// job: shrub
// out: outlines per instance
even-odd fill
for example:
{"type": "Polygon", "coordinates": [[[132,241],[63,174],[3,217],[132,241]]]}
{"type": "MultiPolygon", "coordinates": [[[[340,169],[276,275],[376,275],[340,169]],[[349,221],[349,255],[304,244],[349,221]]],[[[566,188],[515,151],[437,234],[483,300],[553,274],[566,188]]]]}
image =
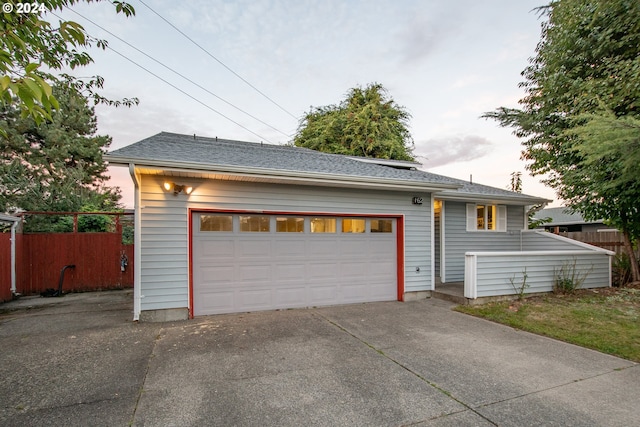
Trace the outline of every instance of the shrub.
{"type": "Polygon", "coordinates": [[[616,287],[621,287],[626,285],[632,281],[631,262],[627,253],[622,253],[615,256],[612,262],[612,285],[616,287]]]}
{"type": "Polygon", "coordinates": [[[554,286],[553,291],[556,293],[566,293],[570,294],[581,287],[593,267],[584,273],[580,273],[577,268],[577,261],[574,257],[572,261],[565,261],[560,268],[554,268],[554,286]]]}

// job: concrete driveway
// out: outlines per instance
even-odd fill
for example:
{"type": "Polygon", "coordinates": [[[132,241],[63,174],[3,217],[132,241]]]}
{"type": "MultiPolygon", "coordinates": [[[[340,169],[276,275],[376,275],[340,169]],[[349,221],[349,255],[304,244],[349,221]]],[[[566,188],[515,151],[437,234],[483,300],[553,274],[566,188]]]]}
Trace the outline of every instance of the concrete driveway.
{"type": "Polygon", "coordinates": [[[55,300],[25,299],[0,306],[0,422],[4,426],[47,425],[58,426],[301,426],[520,426],[543,425],[574,426],[636,426],[640,417],[640,366],[628,361],[512,329],[451,311],[452,304],[437,299],[407,303],[395,302],[206,317],[184,322],[155,324],[131,323],[131,290],[69,295],[55,300]]]}

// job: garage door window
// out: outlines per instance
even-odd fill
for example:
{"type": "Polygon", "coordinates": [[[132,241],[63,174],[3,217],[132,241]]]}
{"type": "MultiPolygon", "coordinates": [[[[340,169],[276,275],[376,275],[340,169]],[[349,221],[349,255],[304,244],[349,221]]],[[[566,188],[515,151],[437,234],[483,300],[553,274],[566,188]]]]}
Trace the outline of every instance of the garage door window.
{"type": "Polygon", "coordinates": [[[342,221],[342,233],[364,233],[366,230],[366,224],[364,219],[350,219],[344,218],[342,221]]]}
{"type": "Polygon", "coordinates": [[[393,220],[389,219],[371,219],[371,233],[392,233],[392,228],[393,220]]]}
{"type": "Polygon", "coordinates": [[[336,218],[331,218],[322,217],[318,218],[311,218],[311,233],[336,233],[336,222],[337,222],[336,218]]]}
{"type": "Polygon", "coordinates": [[[270,232],[270,216],[239,216],[240,224],[240,232],[270,232]]]}
{"type": "Polygon", "coordinates": [[[304,232],[304,218],[300,217],[276,217],[276,232],[304,232]]]}
{"type": "Polygon", "coordinates": [[[233,228],[232,224],[233,224],[231,215],[202,215],[200,223],[200,231],[213,232],[232,232],[233,228]]]}

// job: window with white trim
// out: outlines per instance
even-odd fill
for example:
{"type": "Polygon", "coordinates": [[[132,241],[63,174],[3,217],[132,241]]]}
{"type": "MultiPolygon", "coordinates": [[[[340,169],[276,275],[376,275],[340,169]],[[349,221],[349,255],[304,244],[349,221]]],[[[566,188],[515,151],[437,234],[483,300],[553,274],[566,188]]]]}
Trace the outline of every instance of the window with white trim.
{"type": "Polygon", "coordinates": [[[466,231],[498,231],[503,232],[507,230],[507,209],[506,205],[479,204],[469,203],[466,206],[466,231]]]}

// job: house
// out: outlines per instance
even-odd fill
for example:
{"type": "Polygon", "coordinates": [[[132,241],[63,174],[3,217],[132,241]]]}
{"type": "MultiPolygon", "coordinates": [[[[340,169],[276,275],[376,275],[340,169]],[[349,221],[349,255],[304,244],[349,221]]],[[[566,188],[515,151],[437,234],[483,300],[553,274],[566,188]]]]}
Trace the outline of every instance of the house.
{"type": "Polygon", "coordinates": [[[593,232],[601,230],[616,231],[610,227],[604,224],[603,220],[589,221],[585,220],[580,213],[573,213],[566,207],[543,208],[535,213],[533,219],[536,220],[543,220],[547,219],[550,221],[541,224],[539,228],[555,233],[570,232],[593,232]]]}
{"type": "Polygon", "coordinates": [[[529,267],[531,290],[550,290],[553,265],[570,256],[584,257],[585,268],[595,269],[593,286],[609,286],[601,270],[609,257],[595,249],[543,236],[550,233],[526,233],[526,207],[546,200],[417,170],[417,163],[327,154],[303,148],[209,138],[163,132],[105,155],[110,164],[128,167],[135,186],[135,250],[134,319],[148,320],[184,319],[199,315],[394,300],[405,300],[428,297],[438,283],[464,282],[467,298],[514,293],[507,279],[529,267]],[[530,250],[547,257],[526,268],[531,259],[530,250]],[[549,249],[566,252],[564,259],[549,249]]]}

